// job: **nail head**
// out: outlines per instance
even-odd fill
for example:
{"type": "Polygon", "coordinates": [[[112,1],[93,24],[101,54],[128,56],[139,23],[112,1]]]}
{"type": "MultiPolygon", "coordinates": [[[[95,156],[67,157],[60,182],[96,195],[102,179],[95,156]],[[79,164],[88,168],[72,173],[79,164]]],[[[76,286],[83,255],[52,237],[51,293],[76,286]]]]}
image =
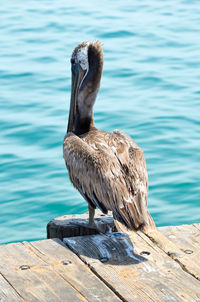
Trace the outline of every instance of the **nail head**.
{"type": "Polygon", "coordinates": [[[20,266],[21,271],[22,270],[25,270],[30,269],[30,266],[26,265],[24,265],[20,266]]]}
{"type": "Polygon", "coordinates": [[[185,250],[184,252],[187,254],[192,254],[194,252],[191,250],[185,250]]]}
{"type": "Polygon", "coordinates": [[[71,264],[71,261],[67,260],[66,260],[62,261],[63,266],[64,265],[68,265],[71,264]]]}

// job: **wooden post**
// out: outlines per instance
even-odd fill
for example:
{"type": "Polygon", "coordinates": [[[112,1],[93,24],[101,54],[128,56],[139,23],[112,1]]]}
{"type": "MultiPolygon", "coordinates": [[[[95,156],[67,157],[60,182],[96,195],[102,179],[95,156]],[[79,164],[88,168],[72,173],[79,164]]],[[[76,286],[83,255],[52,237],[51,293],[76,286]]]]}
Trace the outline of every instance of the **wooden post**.
{"type": "Polygon", "coordinates": [[[107,215],[104,215],[101,211],[97,210],[95,212],[95,225],[97,226],[92,226],[88,224],[88,219],[89,215],[88,212],[83,214],[77,215],[66,215],[59,217],[55,218],[48,223],[47,226],[47,239],[58,238],[62,240],[67,237],[83,236],[88,235],[93,235],[101,233],[105,233],[108,231],[115,231],[115,228],[111,212],[107,215]]]}

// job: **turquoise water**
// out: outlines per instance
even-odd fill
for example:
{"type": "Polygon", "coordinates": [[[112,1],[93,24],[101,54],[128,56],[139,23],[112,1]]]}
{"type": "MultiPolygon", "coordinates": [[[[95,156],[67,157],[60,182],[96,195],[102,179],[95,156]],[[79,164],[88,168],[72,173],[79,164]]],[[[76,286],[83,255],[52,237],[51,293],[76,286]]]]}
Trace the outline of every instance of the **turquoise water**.
{"type": "Polygon", "coordinates": [[[24,240],[34,240],[46,237],[46,224],[54,217],[66,214],[86,212],[87,204],[70,184],[62,155],[62,140],[66,130],[70,95],[70,58],[73,48],[82,41],[98,39],[104,44],[105,61],[101,88],[95,107],[95,117],[97,128],[111,131],[116,128],[124,130],[143,148],[146,157],[149,176],[149,209],[158,226],[200,222],[200,202],[199,198],[200,180],[200,22],[200,6],[198,1],[92,1],[25,1],[14,0],[2,2],[0,12],[0,92],[1,116],[0,121],[1,137],[0,160],[1,165],[0,182],[1,186],[0,213],[0,243],[24,240]]]}

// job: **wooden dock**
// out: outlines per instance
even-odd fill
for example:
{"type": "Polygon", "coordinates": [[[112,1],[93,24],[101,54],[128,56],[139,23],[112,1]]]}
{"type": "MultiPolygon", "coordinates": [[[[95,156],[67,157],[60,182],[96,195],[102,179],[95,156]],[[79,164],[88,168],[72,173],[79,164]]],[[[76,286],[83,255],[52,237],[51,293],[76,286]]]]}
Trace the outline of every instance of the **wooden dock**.
{"type": "Polygon", "coordinates": [[[39,241],[8,244],[0,246],[0,302],[30,301],[35,302],[83,301],[92,302],[138,301],[151,302],[173,301],[200,302],[200,224],[164,227],[158,227],[158,231],[145,235],[139,231],[130,237],[125,234],[115,233],[112,217],[105,217],[98,213],[97,224],[101,231],[111,231],[104,234],[93,228],[88,228],[86,215],[65,216],[52,220],[47,227],[47,234],[50,239],[39,241]]]}

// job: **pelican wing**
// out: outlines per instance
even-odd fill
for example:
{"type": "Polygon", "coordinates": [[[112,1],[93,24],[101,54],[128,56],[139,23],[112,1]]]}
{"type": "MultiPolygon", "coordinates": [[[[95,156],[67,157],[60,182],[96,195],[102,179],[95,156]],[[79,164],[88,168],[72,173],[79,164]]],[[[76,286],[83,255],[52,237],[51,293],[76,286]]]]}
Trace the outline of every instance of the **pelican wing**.
{"type": "Polygon", "coordinates": [[[112,133],[108,133],[103,131],[94,131],[84,137],[81,138],[73,134],[68,134],[64,140],[63,147],[64,157],[69,173],[70,179],[73,184],[85,198],[88,202],[99,208],[104,212],[111,210],[115,219],[124,224],[131,229],[137,229],[141,226],[147,223],[149,215],[147,209],[147,201],[148,181],[145,161],[143,152],[131,138],[121,131],[116,130],[112,133]]]}

